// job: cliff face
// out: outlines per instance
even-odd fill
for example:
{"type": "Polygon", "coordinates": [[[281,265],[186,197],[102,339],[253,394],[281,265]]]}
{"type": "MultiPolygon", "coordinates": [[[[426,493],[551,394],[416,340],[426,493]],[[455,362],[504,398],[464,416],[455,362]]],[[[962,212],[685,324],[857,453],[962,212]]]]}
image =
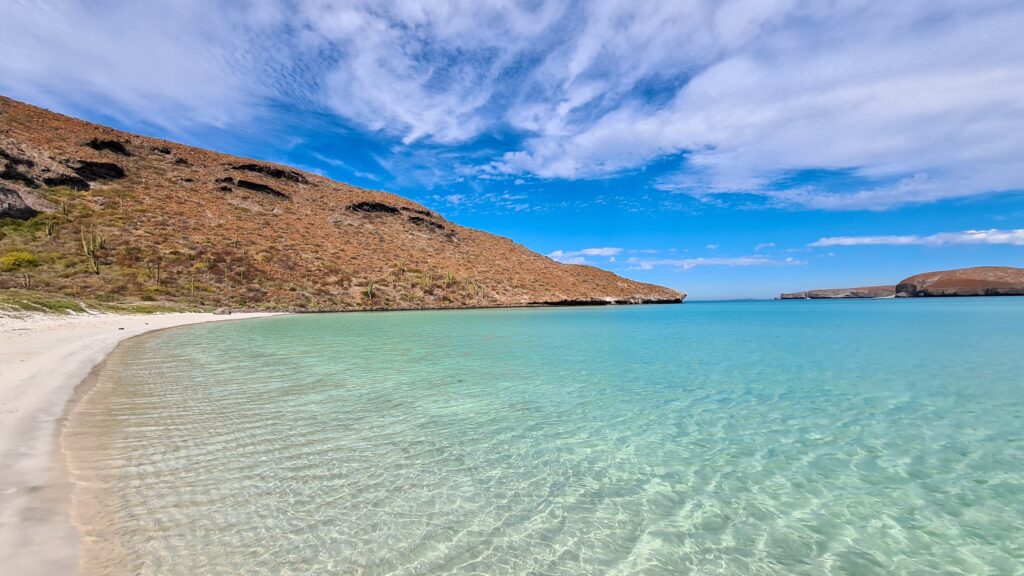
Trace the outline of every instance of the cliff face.
{"type": "Polygon", "coordinates": [[[984,296],[1007,295],[1024,295],[1024,269],[1020,268],[987,266],[925,273],[909,277],[898,284],[896,288],[898,297],[984,296]]]}
{"type": "Polygon", "coordinates": [[[884,286],[874,286],[854,288],[828,289],[811,290],[792,293],[782,293],[780,299],[827,299],[850,298],[876,298],[893,297],[895,294],[895,287],[890,285],[884,286]]]}
{"type": "Polygon", "coordinates": [[[658,286],[632,281],[593,267],[561,264],[504,238],[457,225],[418,204],[389,193],[361,189],[284,166],[250,160],[135,135],[80,121],[0,97],[0,256],[18,254],[0,274],[0,288],[24,287],[103,300],[135,299],[186,302],[200,305],[322,310],[458,307],[569,303],[679,302],[686,294],[658,286]]]}

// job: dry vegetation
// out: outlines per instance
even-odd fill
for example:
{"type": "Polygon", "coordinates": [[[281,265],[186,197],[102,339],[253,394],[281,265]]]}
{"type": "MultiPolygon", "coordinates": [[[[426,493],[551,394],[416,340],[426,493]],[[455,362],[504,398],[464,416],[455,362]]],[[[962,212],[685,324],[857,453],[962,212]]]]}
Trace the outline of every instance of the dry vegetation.
{"type": "Polygon", "coordinates": [[[634,282],[592,267],[560,264],[503,238],[458,226],[417,204],[391,194],[356,188],[308,173],[124,133],[0,98],[0,283],[0,288],[30,290],[102,302],[166,302],[184,306],[321,310],[421,308],[517,305],[566,302],[612,301],[627,302],[677,300],[683,295],[661,287],[634,282]]]}

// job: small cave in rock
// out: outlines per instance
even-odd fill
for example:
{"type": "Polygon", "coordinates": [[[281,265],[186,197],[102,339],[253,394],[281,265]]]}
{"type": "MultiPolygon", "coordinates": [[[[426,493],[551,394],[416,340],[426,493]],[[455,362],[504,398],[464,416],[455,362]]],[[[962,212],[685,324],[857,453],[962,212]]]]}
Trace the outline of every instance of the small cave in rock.
{"type": "Polygon", "coordinates": [[[218,187],[218,190],[222,192],[232,192],[233,190],[234,189],[230,186],[226,185],[222,185],[218,187]]]}
{"type": "Polygon", "coordinates": [[[269,177],[305,184],[309,181],[301,174],[295,171],[282,169],[260,164],[250,163],[237,165],[232,168],[234,170],[247,171],[262,174],[269,177]]]}
{"type": "Polygon", "coordinates": [[[182,180],[180,181],[187,183],[192,183],[196,181],[192,178],[189,178],[185,177],[187,178],[182,178],[182,180]]]}
{"type": "Polygon", "coordinates": [[[106,140],[94,138],[85,145],[97,151],[108,151],[123,156],[129,157],[132,155],[123,143],[115,140],[106,140]]]}
{"type": "Polygon", "coordinates": [[[158,147],[153,147],[152,150],[159,153],[167,155],[171,154],[172,150],[168,147],[162,146],[156,146],[158,147]]]}
{"type": "Polygon", "coordinates": [[[11,163],[6,163],[4,170],[0,174],[0,179],[12,182],[19,182],[30,188],[38,188],[39,184],[31,177],[21,172],[11,163]]]}
{"type": "Polygon", "coordinates": [[[238,187],[269,195],[277,198],[286,199],[290,199],[289,196],[271,187],[264,184],[243,180],[239,179],[236,184],[238,187]]]}
{"type": "Polygon", "coordinates": [[[182,158],[176,158],[174,162],[175,164],[182,165],[189,165],[189,163],[186,159],[182,158]]]}
{"type": "Polygon", "coordinates": [[[125,170],[120,166],[113,163],[85,161],[80,161],[78,166],[71,169],[82,178],[90,182],[98,180],[109,180],[125,178],[125,170]]]}
{"type": "Polygon", "coordinates": [[[355,212],[375,213],[394,214],[398,214],[399,210],[389,205],[378,202],[358,202],[347,206],[347,210],[355,212]]]}
{"type": "Polygon", "coordinates": [[[43,179],[43,183],[49,187],[67,187],[75,190],[82,191],[88,190],[90,188],[90,184],[84,179],[78,176],[70,175],[59,175],[57,176],[47,177],[43,179]]]}
{"type": "Polygon", "coordinates": [[[415,225],[433,228],[439,230],[443,230],[445,227],[441,224],[437,222],[424,218],[420,216],[410,216],[408,219],[410,223],[415,225]]]}

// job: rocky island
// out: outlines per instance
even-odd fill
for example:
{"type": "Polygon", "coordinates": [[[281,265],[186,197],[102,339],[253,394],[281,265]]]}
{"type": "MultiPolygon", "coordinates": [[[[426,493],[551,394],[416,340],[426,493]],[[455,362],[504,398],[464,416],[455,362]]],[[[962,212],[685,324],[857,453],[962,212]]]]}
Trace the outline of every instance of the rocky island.
{"type": "Polygon", "coordinates": [[[780,299],[814,299],[912,297],[992,296],[1013,295],[1024,295],[1024,268],[985,266],[918,274],[905,279],[894,286],[875,286],[856,288],[814,290],[780,294],[780,299]]]}
{"type": "Polygon", "coordinates": [[[682,302],[686,294],[663,287],[629,280],[595,267],[560,263],[505,238],[457,225],[433,210],[393,194],[359,188],[285,166],[237,157],[114,130],[0,97],[0,289],[33,291],[101,302],[145,301],[212,309],[219,307],[305,311],[682,302]]]}

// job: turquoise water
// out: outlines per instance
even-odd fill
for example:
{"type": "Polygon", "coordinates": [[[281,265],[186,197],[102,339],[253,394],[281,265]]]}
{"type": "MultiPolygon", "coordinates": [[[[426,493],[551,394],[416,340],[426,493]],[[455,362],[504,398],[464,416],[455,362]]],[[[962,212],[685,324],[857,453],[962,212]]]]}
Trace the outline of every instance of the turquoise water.
{"type": "Polygon", "coordinates": [[[76,482],[76,514],[85,531],[85,563],[97,572],[156,574],[623,574],[722,575],[1023,574],[1024,561],[1024,298],[696,303],[668,306],[306,315],[197,326],[160,333],[125,343],[102,369],[95,389],[76,407],[65,435],[76,482]]]}

